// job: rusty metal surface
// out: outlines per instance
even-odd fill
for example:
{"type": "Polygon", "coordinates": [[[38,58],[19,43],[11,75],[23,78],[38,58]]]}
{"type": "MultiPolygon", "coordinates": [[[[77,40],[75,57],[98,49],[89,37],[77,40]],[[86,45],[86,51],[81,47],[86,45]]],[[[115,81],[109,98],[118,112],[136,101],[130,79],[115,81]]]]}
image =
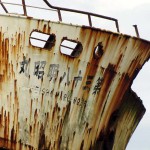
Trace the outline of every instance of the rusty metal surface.
{"type": "Polygon", "coordinates": [[[142,103],[142,102],[138,96],[133,91],[129,89],[125,94],[123,97],[121,107],[120,106],[119,110],[115,111],[111,117],[110,121],[115,118],[119,123],[112,123],[109,132],[112,131],[112,127],[113,128],[115,132],[115,136],[114,143],[118,143],[115,145],[114,144],[112,150],[118,149],[116,150],[121,150],[126,148],[126,144],[129,140],[131,135],[134,131],[139,122],[140,118],[141,120],[146,110],[145,109],[142,103]]]}
{"type": "MultiPolygon", "coordinates": [[[[29,149],[48,149],[55,150],[65,149],[74,150],[83,149],[87,150],[94,147],[94,145],[100,141],[103,134],[109,134],[110,126],[110,119],[113,113],[121,107],[122,103],[122,99],[125,93],[130,87],[133,80],[142,66],[150,57],[150,42],[137,38],[124,35],[91,28],[76,26],[71,25],[22,17],[18,17],[6,15],[1,15],[0,32],[0,120],[0,147],[5,147],[9,149],[20,149],[24,150],[29,149]],[[31,34],[34,30],[49,34],[55,34],[56,38],[55,44],[50,51],[32,46],[29,39],[31,34]],[[81,43],[83,47],[83,51],[78,58],[72,58],[60,53],[60,46],[63,38],[67,38],[81,43]],[[100,42],[103,47],[103,52],[100,58],[94,58],[94,49],[100,42]]],[[[111,129],[114,133],[113,150],[117,150],[119,135],[123,132],[118,124],[116,130],[111,129]]],[[[130,128],[134,129],[141,117],[137,115],[138,109],[129,117],[138,119],[132,122],[130,128]]],[[[132,133],[129,131],[127,137],[125,134],[123,142],[118,145],[125,147],[132,133]]],[[[126,117],[123,117],[125,123],[127,124],[126,117]]],[[[125,111],[129,111],[128,107],[125,111]]],[[[139,107],[144,107],[140,105],[139,107]]]]}
{"type": "Polygon", "coordinates": [[[122,101],[120,107],[113,112],[109,120],[109,122],[106,130],[104,131],[102,130],[100,136],[95,143],[95,144],[92,148],[92,149],[99,150],[125,150],[126,146],[126,142],[127,144],[130,138],[132,132],[133,133],[140,120],[143,116],[146,110],[145,109],[139,97],[130,89],[126,91],[122,99],[122,101]]]}

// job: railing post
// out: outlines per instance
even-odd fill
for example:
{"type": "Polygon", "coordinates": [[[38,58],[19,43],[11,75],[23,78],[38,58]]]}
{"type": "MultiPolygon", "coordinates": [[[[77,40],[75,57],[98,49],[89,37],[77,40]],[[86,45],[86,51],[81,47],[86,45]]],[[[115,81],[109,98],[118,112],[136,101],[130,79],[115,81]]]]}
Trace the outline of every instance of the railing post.
{"type": "Polygon", "coordinates": [[[121,32],[119,30],[119,27],[118,20],[115,21],[116,24],[117,32],[121,32]]]}
{"type": "Polygon", "coordinates": [[[24,11],[24,15],[27,16],[26,5],[25,4],[25,0],[22,0],[23,9],[24,11]]]}
{"type": "Polygon", "coordinates": [[[92,27],[92,23],[90,14],[88,14],[88,18],[90,27],[92,27]]]}
{"type": "Polygon", "coordinates": [[[62,18],[60,9],[57,9],[58,13],[59,21],[62,21],[62,18]]]}
{"type": "Polygon", "coordinates": [[[140,37],[140,35],[139,34],[137,25],[133,25],[134,29],[135,28],[136,35],[139,39],[140,37]]]}

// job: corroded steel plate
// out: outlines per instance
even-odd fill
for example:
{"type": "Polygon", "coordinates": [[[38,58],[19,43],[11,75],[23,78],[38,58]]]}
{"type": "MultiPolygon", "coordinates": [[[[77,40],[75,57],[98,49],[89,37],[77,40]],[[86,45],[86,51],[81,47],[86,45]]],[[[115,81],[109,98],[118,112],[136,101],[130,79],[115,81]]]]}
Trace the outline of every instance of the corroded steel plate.
{"type": "MultiPolygon", "coordinates": [[[[125,98],[122,98],[131,85],[133,80],[144,63],[150,56],[150,43],[141,39],[103,30],[54,22],[38,20],[26,17],[18,17],[5,15],[0,17],[1,21],[0,26],[0,113],[0,146],[9,149],[53,149],[69,149],[73,150],[84,149],[96,149],[96,147],[103,149],[105,148],[118,150],[119,147],[125,148],[129,138],[140,120],[145,110],[140,102],[133,103],[131,96],[127,94],[131,99],[131,106],[136,105],[133,112],[129,105],[122,104],[125,98]],[[34,31],[56,36],[55,41],[50,48],[40,48],[32,45],[30,37],[34,31]],[[81,54],[77,57],[72,57],[65,55],[60,52],[62,40],[67,39],[82,44],[82,48],[81,54]],[[99,58],[95,57],[95,50],[99,42],[101,45],[101,51],[99,58]],[[116,142],[122,137],[122,142],[116,142]],[[120,123],[123,117],[124,124],[120,123]],[[128,109],[121,109],[122,107],[128,109]]],[[[139,101],[137,97],[133,96],[133,99],[139,101]]]]}

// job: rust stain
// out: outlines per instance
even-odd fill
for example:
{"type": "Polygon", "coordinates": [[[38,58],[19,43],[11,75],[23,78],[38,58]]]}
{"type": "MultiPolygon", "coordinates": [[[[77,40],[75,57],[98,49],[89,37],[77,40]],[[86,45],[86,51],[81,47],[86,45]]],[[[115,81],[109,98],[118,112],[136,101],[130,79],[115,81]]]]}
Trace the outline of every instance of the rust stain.
{"type": "Polygon", "coordinates": [[[0,16],[2,21],[0,36],[0,97],[1,101],[0,106],[0,148],[16,150],[45,149],[74,149],[79,150],[98,149],[111,149],[115,150],[126,147],[127,141],[135,127],[134,125],[138,123],[144,114],[145,110],[137,97],[129,92],[132,83],[137,74],[142,67],[146,60],[150,59],[150,43],[136,38],[102,30],[57,23],[25,18],[16,18],[9,16],[0,16]],[[52,51],[48,51],[31,46],[29,38],[33,30],[48,34],[55,34],[56,40],[52,51]],[[83,48],[81,55],[77,58],[73,58],[61,54],[59,50],[62,41],[64,37],[81,43],[83,48]],[[129,121],[131,130],[127,132],[127,136],[118,144],[120,132],[126,132],[118,125],[123,123],[127,125],[129,121]],[[94,57],[94,51],[99,42],[102,47],[101,57],[97,58],[94,57]],[[9,23],[6,30],[4,22],[7,23],[8,20],[19,24],[17,29],[14,31],[9,23]]]}

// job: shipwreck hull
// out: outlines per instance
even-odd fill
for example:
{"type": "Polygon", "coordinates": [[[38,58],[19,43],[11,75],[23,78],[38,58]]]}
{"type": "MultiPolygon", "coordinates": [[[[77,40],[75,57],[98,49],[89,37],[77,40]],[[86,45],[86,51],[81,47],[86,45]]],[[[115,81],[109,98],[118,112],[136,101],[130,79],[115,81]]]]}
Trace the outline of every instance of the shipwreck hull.
{"type": "Polygon", "coordinates": [[[18,17],[11,15],[1,15],[0,32],[0,124],[0,148],[7,149],[20,149],[24,150],[29,149],[48,149],[57,150],[64,149],[75,150],[82,149],[86,150],[90,149],[115,150],[124,150],[128,142],[130,137],[144,114],[145,109],[140,100],[134,93],[129,90],[134,79],[145,62],[150,56],[150,42],[138,38],[103,30],[82,26],[75,26],[63,23],[38,20],[27,17],[18,17]],[[79,44],[82,49],[80,56],[70,54],[70,56],[61,53],[60,49],[63,40],[72,41],[79,44]],[[41,48],[33,44],[31,40],[37,40],[41,37],[32,38],[32,32],[45,33],[53,37],[50,43],[47,39],[45,46],[41,48]],[[98,47],[99,56],[95,52],[98,47]]]}

